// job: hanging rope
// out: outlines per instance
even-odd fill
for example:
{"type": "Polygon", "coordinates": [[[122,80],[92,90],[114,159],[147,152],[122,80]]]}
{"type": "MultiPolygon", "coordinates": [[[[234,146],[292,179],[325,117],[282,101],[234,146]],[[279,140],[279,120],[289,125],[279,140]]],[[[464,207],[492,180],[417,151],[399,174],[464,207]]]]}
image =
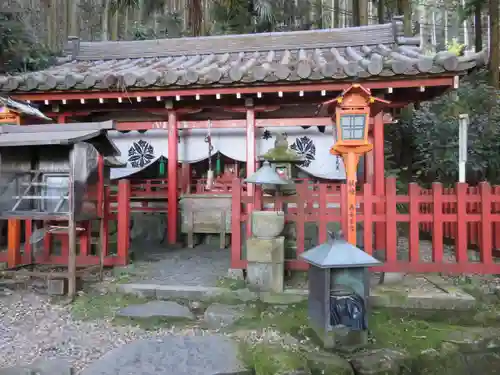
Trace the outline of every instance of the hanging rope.
{"type": "Polygon", "coordinates": [[[212,141],[211,136],[211,129],[212,123],[210,118],[208,121],[207,132],[207,136],[205,137],[205,141],[208,145],[208,161],[207,182],[207,189],[210,190],[212,186],[213,179],[212,160],[211,160],[213,149],[212,141]]]}

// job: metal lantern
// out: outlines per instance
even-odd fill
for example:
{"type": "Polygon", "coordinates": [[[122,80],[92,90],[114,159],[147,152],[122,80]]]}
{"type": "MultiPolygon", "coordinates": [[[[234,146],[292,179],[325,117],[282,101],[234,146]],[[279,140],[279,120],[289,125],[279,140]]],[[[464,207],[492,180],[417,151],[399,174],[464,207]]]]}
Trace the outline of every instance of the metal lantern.
{"type": "Polygon", "coordinates": [[[368,267],[380,265],[380,262],[357,247],[350,244],[343,239],[341,234],[336,237],[330,233],[330,239],[325,243],[315,247],[303,253],[301,257],[312,266],[309,269],[309,286],[308,309],[310,324],[324,344],[324,348],[345,347],[358,347],[367,344],[368,326],[367,319],[368,313],[369,279],[368,267]]]}
{"type": "Polygon", "coordinates": [[[289,183],[280,176],[271,166],[269,162],[265,161],[262,166],[262,167],[257,170],[254,174],[245,180],[245,182],[254,184],[259,185],[285,185],[289,183]]]}

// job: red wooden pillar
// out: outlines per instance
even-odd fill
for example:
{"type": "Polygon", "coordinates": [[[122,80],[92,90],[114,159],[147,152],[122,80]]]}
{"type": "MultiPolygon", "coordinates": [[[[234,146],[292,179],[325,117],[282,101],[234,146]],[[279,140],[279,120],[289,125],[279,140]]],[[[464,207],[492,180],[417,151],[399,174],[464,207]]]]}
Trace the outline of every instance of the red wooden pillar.
{"type": "Polygon", "coordinates": [[[118,181],[118,186],[117,229],[118,238],[117,239],[117,249],[118,265],[126,265],[128,262],[129,247],[130,241],[129,235],[130,221],[130,197],[131,193],[130,184],[130,180],[123,179],[118,181]]]}
{"type": "MultiPolygon", "coordinates": [[[[374,172],[373,177],[374,195],[379,196],[383,196],[385,192],[385,166],[384,143],[384,127],[383,112],[381,112],[374,117],[373,128],[373,161],[374,163],[373,168],[374,172]]],[[[385,231],[385,224],[380,222],[375,224],[375,249],[384,249],[386,244],[385,231]]],[[[380,214],[384,213],[384,203],[380,204],[377,204],[375,208],[375,213],[380,214]]]]}
{"type": "MultiPolygon", "coordinates": [[[[373,187],[374,179],[374,155],[373,150],[372,150],[365,155],[364,172],[364,183],[368,183],[372,185],[373,187]]],[[[374,134],[370,134],[368,137],[369,143],[374,144],[373,135],[374,134]]]]}
{"type": "Polygon", "coordinates": [[[168,214],[167,222],[168,244],[172,245],[176,244],[177,240],[178,203],[177,188],[178,185],[177,180],[178,147],[177,116],[176,112],[172,110],[168,114],[168,207],[167,216],[168,214]]]}
{"type": "Polygon", "coordinates": [[[17,219],[8,219],[8,259],[7,263],[9,268],[17,267],[21,262],[20,241],[21,243],[21,221],[17,219]]]}
{"type": "MultiPolygon", "coordinates": [[[[246,116],[246,174],[247,178],[251,176],[255,173],[256,169],[256,153],[255,130],[255,110],[253,107],[253,103],[248,103],[247,107],[246,116]]],[[[246,228],[247,236],[250,236],[251,232],[251,213],[254,209],[254,204],[250,203],[247,207],[248,217],[246,228]]],[[[247,184],[247,196],[254,196],[255,192],[255,186],[252,184],[247,184]]]]}

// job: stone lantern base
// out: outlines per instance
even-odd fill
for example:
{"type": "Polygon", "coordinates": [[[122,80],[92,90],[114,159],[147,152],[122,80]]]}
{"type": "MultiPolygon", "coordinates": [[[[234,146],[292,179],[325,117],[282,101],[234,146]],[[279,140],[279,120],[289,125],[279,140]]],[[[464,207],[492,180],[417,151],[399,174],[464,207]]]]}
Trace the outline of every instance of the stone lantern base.
{"type": "Polygon", "coordinates": [[[252,237],[246,240],[247,252],[247,281],[250,287],[263,291],[267,291],[279,293],[284,291],[284,237],[280,236],[272,239],[263,239],[252,237]]]}

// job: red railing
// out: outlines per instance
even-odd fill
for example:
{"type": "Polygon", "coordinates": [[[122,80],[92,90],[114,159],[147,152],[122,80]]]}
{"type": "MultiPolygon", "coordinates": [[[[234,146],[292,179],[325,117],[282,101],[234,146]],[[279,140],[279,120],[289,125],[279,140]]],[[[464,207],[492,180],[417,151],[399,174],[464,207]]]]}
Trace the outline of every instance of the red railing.
{"type": "MultiPolygon", "coordinates": [[[[481,184],[476,193],[469,191],[467,184],[456,184],[456,194],[446,194],[439,183],[433,183],[432,194],[422,194],[422,189],[416,184],[410,184],[408,195],[397,195],[395,178],[388,178],[386,182],[386,191],[384,196],[374,196],[371,184],[365,184],[358,195],[358,210],[357,221],[362,232],[364,250],[371,254],[375,252],[384,259],[384,264],[376,269],[387,272],[435,272],[458,273],[500,273],[500,264],[494,262],[492,254],[497,245],[498,229],[500,225],[500,192],[498,187],[492,188],[487,183],[481,184]],[[468,226],[475,224],[477,228],[480,261],[469,260],[468,235],[468,226]],[[375,235],[384,235],[385,249],[374,250],[374,224],[383,224],[384,231],[375,235]],[[432,241],[425,243],[420,238],[420,228],[423,223],[430,223],[433,235],[432,241]],[[444,231],[446,227],[454,227],[455,242],[453,247],[444,246],[444,231]],[[456,206],[456,212],[451,213],[446,211],[449,205],[456,206]],[[430,253],[427,260],[423,255],[424,245],[430,253]],[[472,206],[476,207],[476,211],[467,209],[472,206]],[[429,208],[426,212],[422,210],[422,206],[429,208]]],[[[287,260],[288,269],[306,269],[307,265],[298,259],[298,255],[304,251],[305,233],[305,223],[315,223],[318,229],[318,244],[327,240],[327,223],[337,222],[344,230],[346,227],[347,209],[345,205],[347,190],[344,184],[340,186],[340,194],[332,193],[332,189],[325,184],[297,184],[297,195],[289,197],[267,197],[260,194],[248,196],[242,193],[239,180],[234,180],[233,184],[232,221],[232,268],[246,268],[246,262],[242,257],[242,242],[246,234],[242,230],[242,223],[249,227],[247,207],[251,203],[257,208],[268,202],[279,208],[282,203],[293,203],[296,208],[287,210],[285,221],[295,223],[296,230],[296,258],[287,260]]]]}
{"type": "MultiPolygon", "coordinates": [[[[467,222],[467,237],[468,245],[473,246],[480,246],[481,236],[481,222],[467,222]]],[[[457,226],[452,223],[445,223],[443,226],[443,237],[447,239],[454,240],[457,236],[457,226]]],[[[500,223],[496,222],[493,225],[493,248],[500,251],[500,223]]],[[[472,214],[481,214],[481,202],[475,201],[466,202],[466,212],[472,214]]],[[[445,202],[443,205],[443,214],[457,214],[457,202],[445,202]]],[[[467,196],[481,196],[481,186],[467,186],[466,193],[467,196]]],[[[432,235],[432,223],[422,223],[420,227],[423,232],[432,235]]],[[[457,188],[443,188],[443,195],[450,196],[456,196],[457,188]]],[[[421,209],[423,213],[428,213],[432,212],[432,204],[422,204],[421,209]]],[[[490,189],[493,196],[500,196],[500,186],[495,186],[490,189]]],[[[432,196],[434,190],[430,189],[422,189],[421,194],[425,196],[432,196]]],[[[493,212],[500,213],[500,202],[493,202],[493,212]]]]}

